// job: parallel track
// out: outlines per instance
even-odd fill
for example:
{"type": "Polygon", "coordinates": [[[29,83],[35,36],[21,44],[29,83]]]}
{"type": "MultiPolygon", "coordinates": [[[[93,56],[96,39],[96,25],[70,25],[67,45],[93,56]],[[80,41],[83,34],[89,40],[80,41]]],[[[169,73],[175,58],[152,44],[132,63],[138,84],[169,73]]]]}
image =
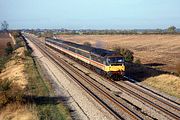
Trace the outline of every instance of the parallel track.
{"type": "MultiPolygon", "coordinates": [[[[153,94],[162,98],[165,99],[165,100],[170,102],[178,106],[180,106],[180,103],[172,100],[154,91],[148,88],[136,83],[138,81],[132,80],[134,79],[129,78],[126,76],[124,76],[125,79],[136,85],[136,86],[148,91],[151,93],[153,93],[153,94]]],[[[175,107],[177,106],[173,107],[180,110],[180,107],[175,107]]],[[[173,106],[174,106],[174,105],[173,104],[173,106]]]]}
{"type": "Polygon", "coordinates": [[[164,108],[164,106],[161,106],[155,103],[154,101],[158,101],[163,103],[165,105],[169,107],[171,107],[177,111],[178,111],[178,113],[180,108],[169,103],[168,103],[161,99],[157,97],[153,96],[153,95],[146,92],[141,89],[138,88],[132,85],[125,82],[122,82],[128,86],[129,87],[126,87],[120,84],[113,81],[114,80],[109,80],[113,86],[124,91],[132,96],[136,97],[139,100],[152,106],[157,109],[161,111],[172,118],[178,120],[180,120],[180,116],[179,116],[176,114],[172,112],[167,109],[164,108]],[[145,94],[153,98],[155,100],[153,101],[148,99],[143,96],[140,95],[140,93],[135,93],[137,92],[132,91],[132,87],[133,88],[144,94],[145,94]]]}
{"type": "Polygon", "coordinates": [[[95,84],[89,80],[68,64],[59,58],[58,56],[54,55],[53,54],[53,53],[49,51],[44,49],[44,47],[40,45],[42,43],[38,43],[33,40],[30,41],[37,45],[41,51],[54,61],[56,62],[56,64],[60,66],[73,80],[87,92],[99,103],[107,110],[117,119],[125,119],[118,113],[122,112],[126,113],[126,115],[132,119],[137,119],[135,120],[143,119],[140,117],[132,111],[131,111],[126,107],[124,106],[119,102],[115,99],[110,96],[112,95],[110,95],[102,89],[100,88],[95,84]],[[90,85],[92,87],[88,87],[86,84],[90,85]],[[83,84],[83,83],[84,82],[86,83],[83,84]]]}
{"type": "MultiPolygon", "coordinates": [[[[166,105],[174,109],[175,110],[180,111],[180,107],[175,106],[177,105],[173,105],[176,104],[179,106],[179,104],[175,102],[168,100],[170,99],[163,98],[166,99],[166,101],[149,93],[144,91],[143,89],[145,88],[142,89],[138,88],[142,86],[138,86],[138,87],[126,82],[123,82],[123,84],[127,84],[126,85],[131,87],[132,88],[136,89],[138,91],[146,94],[152,98],[160,102],[161,102],[166,105]],[[171,102],[174,103],[174,104],[169,103],[171,102]],[[167,100],[170,101],[170,102],[167,102],[167,100]]],[[[146,90],[148,90],[147,88],[146,90]]],[[[150,92],[152,92],[151,90],[150,92]]]]}

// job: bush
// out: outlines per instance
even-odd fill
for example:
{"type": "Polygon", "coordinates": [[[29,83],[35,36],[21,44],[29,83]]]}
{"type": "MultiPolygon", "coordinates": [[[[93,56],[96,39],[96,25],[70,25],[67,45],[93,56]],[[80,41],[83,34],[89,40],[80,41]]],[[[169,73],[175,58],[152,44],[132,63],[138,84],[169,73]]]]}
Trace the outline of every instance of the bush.
{"type": "Polygon", "coordinates": [[[117,47],[113,49],[118,53],[116,54],[118,54],[122,55],[125,59],[126,62],[133,62],[134,56],[133,55],[134,53],[128,49],[117,47]]]}
{"type": "Polygon", "coordinates": [[[23,102],[23,100],[24,90],[21,90],[18,85],[11,83],[13,82],[8,79],[3,79],[5,80],[0,80],[0,105],[1,107],[9,103],[16,101],[23,102]]]}
{"type": "Polygon", "coordinates": [[[16,37],[16,46],[15,44],[14,49],[17,49],[21,47],[24,47],[24,43],[22,39],[24,39],[22,37],[18,37],[17,39],[16,37]]]}
{"type": "Polygon", "coordinates": [[[0,74],[3,69],[5,65],[5,63],[7,63],[10,57],[11,56],[4,56],[0,57],[0,74]]]}
{"type": "Polygon", "coordinates": [[[92,46],[90,42],[84,42],[83,45],[91,47],[92,46]]]}
{"type": "Polygon", "coordinates": [[[1,93],[2,91],[6,91],[10,89],[11,82],[8,80],[2,80],[4,81],[0,81],[0,89],[1,93]]]}
{"type": "Polygon", "coordinates": [[[21,35],[20,31],[14,31],[11,33],[12,35],[15,39],[21,36],[21,35]]]}
{"type": "Polygon", "coordinates": [[[26,50],[25,51],[25,56],[27,56],[31,57],[32,51],[26,50]]]}
{"type": "Polygon", "coordinates": [[[0,107],[1,107],[9,102],[8,98],[9,100],[8,96],[8,92],[11,88],[10,85],[11,87],[11,82],[8,80],[2,80],[4,81],[0,80],[0,107]]]}
{"type": "Polygon", "coordinates": [[[7,48],[5,48],[5,51],[7,55],[12,54],[13,50],[13,48],[10,42],[7,43],[7,48]]]}

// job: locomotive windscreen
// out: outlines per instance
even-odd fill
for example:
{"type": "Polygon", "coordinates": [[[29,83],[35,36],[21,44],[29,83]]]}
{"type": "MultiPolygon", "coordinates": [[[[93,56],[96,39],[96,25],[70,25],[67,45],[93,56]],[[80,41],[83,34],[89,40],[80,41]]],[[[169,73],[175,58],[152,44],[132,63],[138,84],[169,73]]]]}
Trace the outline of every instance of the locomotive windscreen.
{"type": "Polygon", "coordinates": [[[108,63],[110,64],[114,64],[123,63],[124,62],[124,58],[122,57],[111,57],[109,58],[108,59],[108,63]]]}

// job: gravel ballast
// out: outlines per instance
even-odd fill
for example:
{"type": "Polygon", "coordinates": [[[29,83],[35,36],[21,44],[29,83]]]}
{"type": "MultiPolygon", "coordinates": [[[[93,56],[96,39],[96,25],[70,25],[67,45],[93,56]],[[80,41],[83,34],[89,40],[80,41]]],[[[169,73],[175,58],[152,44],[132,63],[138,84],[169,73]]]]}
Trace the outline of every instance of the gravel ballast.
{"type": "Polygon", "coordinates": [[[90,96],[89,97],[85,91],[84,91],[69,78],[63,70],[48,58],[42,54],[39,50],[32,42],[28,40],[29,45],[33,50],[33,55],[44,69],[46,69],[43,71],[46,71],[48,75],[51,80],[52,86],[54,86],[56,95],[61,98],[66,98],[65,101],[65,102],[69,107],[71,112],[74,119],[80,119],[85,120],[89,119],[96,120],[105,120],[114,119],[108,112],[100,108],[102,107],[98,105],[97,104],[90,96]]]}

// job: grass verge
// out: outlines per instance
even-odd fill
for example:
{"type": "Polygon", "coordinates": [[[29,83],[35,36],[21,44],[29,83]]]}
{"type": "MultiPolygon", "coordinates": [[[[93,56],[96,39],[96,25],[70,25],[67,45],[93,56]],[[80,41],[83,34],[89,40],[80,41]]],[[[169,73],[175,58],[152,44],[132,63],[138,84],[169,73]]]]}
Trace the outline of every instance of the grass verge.
{"type": "Polygon", "coordinates": [[[158,76],[152,77],[151,77],[147,79],[144,81],[142,82],[144,83],[161,91],[162,92],[164,92],[172,96],[174,96],[180,98],[180,77],[179,77],[172,75],[167,74],[163,74],[158,76]]]}
{"type": "Polygon", "coordinates": [[[0,57],[0,120],[12,120],[10,119],[21,120],[62,120],[71,119],[70,114],[67,108],[62,103],[61,98],[55,96],[53,89],[47,79],[42,78],[38,71],[42,72],[37,68],[39,64],[35,64],[34,60],[31,55],[31,50],[27,45],[20,33],[18,33],[18,37],[15,37],[16,43],[16,44],[13,48],[13,52],[9,54],[6,56],[0,57]]]}
{"type": "Polygon", "coordinates": [[[54,92],[49,82],[44,80],[43,79],[38,71],[38,69],[36,65],[36,63],[32,58],[31,56],[26,56],[25,65],[25,69],[28,74],[28,81],[27,96],[24,97],[29,100],[29,102],[35,103],[35,104],[37,107],[38,115],[41,120],[60,120],[71,119],[70,114],[68,110],[61,102],[58,97],[56,97],[54,92]]]}

